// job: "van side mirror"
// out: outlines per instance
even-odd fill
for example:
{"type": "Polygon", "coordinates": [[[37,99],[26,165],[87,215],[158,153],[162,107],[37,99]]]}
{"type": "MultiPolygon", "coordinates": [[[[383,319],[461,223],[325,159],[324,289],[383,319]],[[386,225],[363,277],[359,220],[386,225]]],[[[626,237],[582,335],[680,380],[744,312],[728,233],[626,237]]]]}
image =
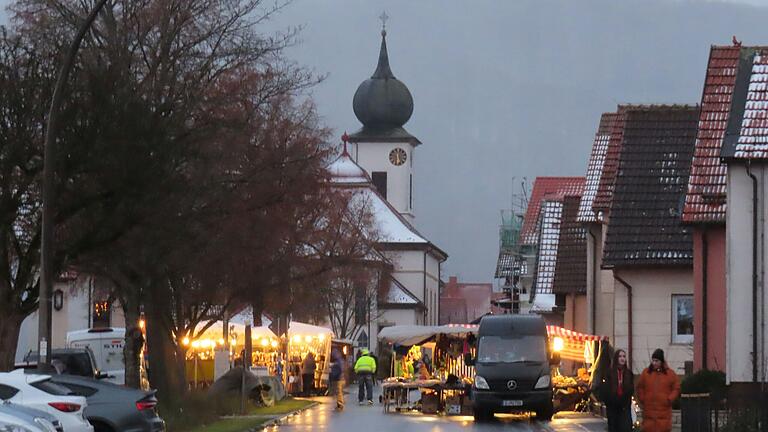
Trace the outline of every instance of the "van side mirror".
{"type": "Polygon", "coordinates": [[[464,354],[464,362],[465,366],[474,366],[475,364],[475,360],[470,352],[464,354]]]}
{"type": "Polygon", "coordinates": [[[107,373],[100,371],[96,374],[95,378],[98,380],[109,378],[111,378],[111,376],[107,373]]]}
{"type": "Polygon", "coordinates": [[[559,352],[554,352],[551,354],[550,361],[550,365],[552,366],[556,366],[560,365],[561,361],[561,356],[559,352]]]}

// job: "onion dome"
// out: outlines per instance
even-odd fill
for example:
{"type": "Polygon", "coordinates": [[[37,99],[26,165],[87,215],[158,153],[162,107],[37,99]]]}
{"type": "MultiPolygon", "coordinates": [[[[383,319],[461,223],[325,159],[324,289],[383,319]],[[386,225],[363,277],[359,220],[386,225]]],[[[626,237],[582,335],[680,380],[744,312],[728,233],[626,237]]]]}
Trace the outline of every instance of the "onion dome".
{"type": "Polygon", "coordinates": [[[372,76],[361,83],[355,93],[353,100],[353,107],[355,115],[363,125],[363,129],[352,136],[352,141],[365,135],[372,136],[379,136],[398,137],[414,139],[402,127],[410,118],[413,112],[413,97],[404,83],[395,78],[389,64],[386,42],[386,31],[382,30],[382,39],[378,62],[376,69],[372,76]]]}

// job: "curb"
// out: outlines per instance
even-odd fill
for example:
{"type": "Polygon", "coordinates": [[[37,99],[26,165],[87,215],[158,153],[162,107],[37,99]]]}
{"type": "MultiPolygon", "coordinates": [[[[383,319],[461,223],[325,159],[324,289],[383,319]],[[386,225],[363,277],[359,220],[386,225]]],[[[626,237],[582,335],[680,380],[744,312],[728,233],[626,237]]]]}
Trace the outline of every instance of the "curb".
{"type": "Polygon", "coordinates": [[[279,415],[271,419],[259,426],[251,429],[255,431],[260,431],[265,429],[269,427],[278,425],[284,420],[295,415],[319,405],[319,402],[313,401],[306,406],[302,408],[285,414],[279,415]]]}

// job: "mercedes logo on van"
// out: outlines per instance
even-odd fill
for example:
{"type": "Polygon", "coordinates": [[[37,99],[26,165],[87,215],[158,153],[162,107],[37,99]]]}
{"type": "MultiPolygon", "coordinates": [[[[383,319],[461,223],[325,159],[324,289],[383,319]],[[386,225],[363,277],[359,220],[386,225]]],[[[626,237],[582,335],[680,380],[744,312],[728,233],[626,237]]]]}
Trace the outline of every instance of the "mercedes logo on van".
{"type": "Polygon", "coordinates": [[[516,381],[514,380],[510,380],[507,382],[507,386],[508,390],[514,390],[516,389],[518,385],[516,381]]]}

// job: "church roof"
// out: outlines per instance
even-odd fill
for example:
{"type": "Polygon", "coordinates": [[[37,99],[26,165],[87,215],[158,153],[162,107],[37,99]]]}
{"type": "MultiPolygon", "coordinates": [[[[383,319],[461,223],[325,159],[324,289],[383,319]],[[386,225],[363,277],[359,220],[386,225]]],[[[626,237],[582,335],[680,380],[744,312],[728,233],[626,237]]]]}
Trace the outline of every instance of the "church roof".
{"type": "Polygon", "coordinates": [[[422,302],[401,283],[394,277],[390,276],[387,290],[379,300],[379,308],[396,307],[426,308],[423,302],[422,302]]]}
{"type": "Polygon", "coordinates": [[[352,201],[353,205],[360,205],[369,206],[374,220],[374,227],[378,232],[380,243],[405,243],[430,245],[429,241],[424,237],[378,193],[364,169],[355,162],[346,150],[327,167],[331,176],[330,180],[335,186],[343,188],[353,194],[352,201]]]}
{"type": "Polygon", "coordinates": [[[385,142],[389,141],[410,142],[417,146],[420,142],[402,127],[411,117],[414,105],[412,96],[406,85],[400,81],[393,75],[389,62],[386,41],[386,31],[383,30],[378,63],[376,69],[371,77],[360,84],[353,98],[353,109],[356,116],[363,125],[362,129],[350,136],[350,141],[355,142],[364,141],[385,142]]]}

